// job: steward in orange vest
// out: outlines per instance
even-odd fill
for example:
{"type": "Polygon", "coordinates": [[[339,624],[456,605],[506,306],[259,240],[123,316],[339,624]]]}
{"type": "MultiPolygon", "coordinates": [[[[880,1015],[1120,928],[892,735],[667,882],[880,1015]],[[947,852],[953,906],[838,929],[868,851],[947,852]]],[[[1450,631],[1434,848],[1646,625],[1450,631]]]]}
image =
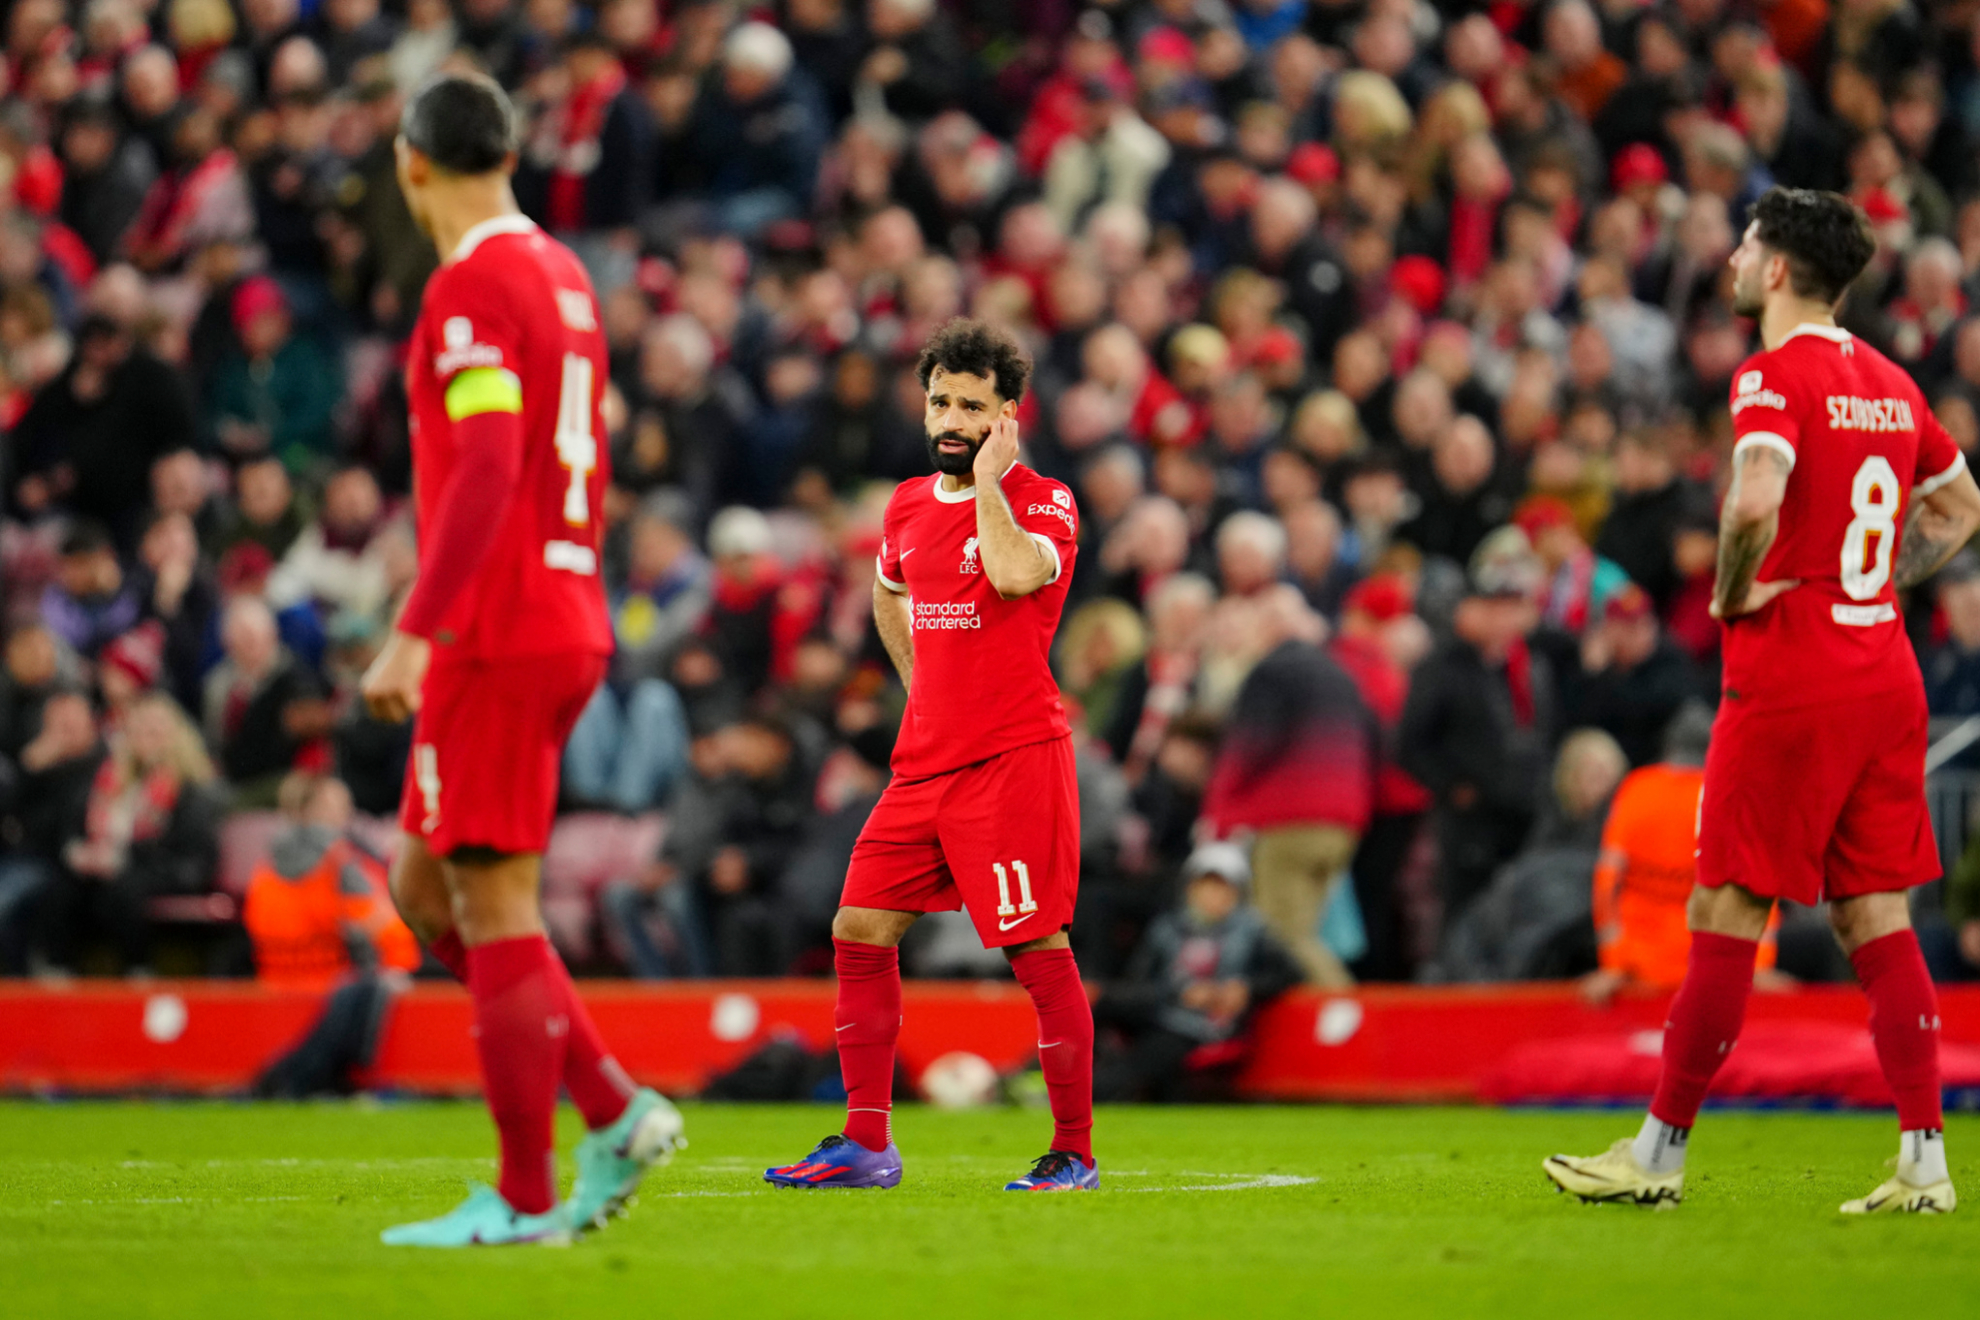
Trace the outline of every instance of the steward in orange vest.
{"type": "Polygon", "coordinates": [[[317,824],[301,824],[281,835],[251,878],[244,906],[244,920],[252,944],[258,977],[267,985],[289,988],[329,989],[353,971],[414,971],[422,958],[415,937],[399,918],[389,897],[382,865],[333,828],[317,824]]]}

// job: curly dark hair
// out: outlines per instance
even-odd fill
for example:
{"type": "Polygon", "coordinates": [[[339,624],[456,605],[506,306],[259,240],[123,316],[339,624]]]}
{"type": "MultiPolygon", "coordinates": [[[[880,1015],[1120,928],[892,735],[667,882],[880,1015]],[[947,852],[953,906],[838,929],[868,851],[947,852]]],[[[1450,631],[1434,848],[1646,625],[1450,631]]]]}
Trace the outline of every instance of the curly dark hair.
{"type": "Polygon", "coordinates": [[[1015,339],[1009,333],[982,321],[959,317],[946,322],[934,332],[919,356],[916,371],[925,391],[936,368],[948,373],[962,373],[990,379],[1000,398],[1007,400],[1021,400],[1032,368],[1015,339]]]}
{"type": "Polygon", "coordinates": [[[1775,186],[1760,198],[1752,210],[1760,243],[1786,257],[1794,293],[1802,297],[1835,302],[1864,269],[1875,252],[1876,242],[1867,218],[1849,199],[1838,193],[1775,186]]]}

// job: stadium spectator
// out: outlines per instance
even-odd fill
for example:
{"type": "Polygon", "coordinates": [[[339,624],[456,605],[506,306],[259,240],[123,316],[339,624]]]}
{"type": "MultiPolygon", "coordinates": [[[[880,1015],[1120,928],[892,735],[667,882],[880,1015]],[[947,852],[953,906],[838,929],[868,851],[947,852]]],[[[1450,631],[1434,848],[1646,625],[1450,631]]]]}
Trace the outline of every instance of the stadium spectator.
{"type": "Polygon", "coordinates": [[[93,784],[104,752],[87,699],[75,692],[56,692],[46,699],[38,713],[38,732],[22,746],[9,750],[0,818],[10,843],[0,858],[0,973],[20,976],[30,969],[29,956],[40,932],[42,902],[64,866],[63,846],[83,832],[93,784]]]}
{"type": "Polygon", "coordinates": [[[386,512],[378,483],[368,468],[349,465],[332,474],[323,485],[321,509],[303,528],[269,576],[267,588],[270,601],[284,608],[303,602],[313,603],[327,619],[339,612],[375,616],[386,606],[388,593],[387,541],[379,535],[385,526],[386,512]]]}
{"type": "Polygon", "coordinates": [[[1647,593],[1627,582],[1602,607],[1600,619],[1582,635],[1578,653],[1557,654],[1554,661],[1560,672],[1562,718],[1566,724],[1599,728],[1618,740],[1633,767],[1649,764],[1658,753],[1666,727],[1681,705],[1698,691],[1687,657],[1663,636],[1647,593]]]}
{"type": "Polygon", "coordinates": [[[234,290],[230,305],[238,347],[220,358],[207,403],[209,422],[224,450],[238,458],[266,454],[279,458],[294,476],[312,473],[329,459],[332,445],[332,414],[342,395],[342,382],[333,363],[311,336],[297,332],[287,296],[271,277],[254,275],[234,290]]]}
{"type": "Polygon", "coordinates": [[[62,845],[61,866],[43,901],[46,953],[52,965],[74,973],[99,939],[110,944],[120,968],[129,974],[150,970],[151,930],[146,904],[153,897],[202,893],[211,889],[216,875],[221,801],[214,787],[214,772],[196,729],[169,697],[154,694],[139,701],[93,776],[80,826],[62,845]]]}
{"type": "Polygon", "coordinates": [[[331,728],[331,714],[320,679],[283,645],[272,610],[261,598],[242,594],[228,603],[221,618],[224,658],[207,676],[203,703],[204,731],[239,805],[272,805],[281,779],[285,774],[322,755],[322,740],[331,728]]]}
{"type": "Polygon", "coordinates": [[[1320,919],[1342,879],[1371,816],[1378,751],[1374,721],[1346,672],[1320,648],[1327,628],[1293,588],[1280,585],[1258,601],[1258,644],[1264,652],[1237,695],[1202,809],[1211,836],[1225,839],[1240,831],[1256,833],[1252,862],[1255,902],[1268,927],[1295,956],[1309,982],[1334,988],[1349,985],[1352,977],[1318,936],[1320,919]]]}
{"type": "Polygon", "coordinates": [[[1436,797],[1440,864],[1439,886],[1448,924],[1486,887],[1497,868],[1518,853],[1540,809],[1554,714],[1547,663],[1528,646],[1526,639],[1537,621],[1538,566],[1515,529],[1510,554],[1483,554],[1453,619],[1453,636],[1423,661],[1415,672],[1397,736],[1398,764],[1436,797]]]}
{"type": "Polygon", "coordinates": [[[135,625],[143,614],[144,604],[123,571],[107,527],[87,522],[74,525],[62,542],[59,572],[40,600],[40,616],[60,642],[91,659],[110,641],[135,625]]]}
{"type": "Polygon", "coordinates": [[[1302,979],[1302,967],[1279,943],[1258,911],[1247,900],[1252,877],[1242,846],[1215,842],[1200,847],[1185,865],[1183,902],[1154,921],[1121,978],[1108,986],[1094,1007],[1096,1028],[1109,1037],[1096,1055],[1094,1089],[1096,1100],[1119,1102],[1208,1098],[1208,1086],[1191,1088],[1193,1060],[1200,1076],[1214,1053],[1223,1054],[1215,1063],[1234,1064],[1241,1050],[1244,1030],[1257,1010],[1302,979]]]}
{"type": "Polygon", "coordinates": [[[1938,611],[1945,624],[1945,638],[1922,648],[1920,655],[1929,712],[1934,716],[1980,716],[1980,560],[1967,550],[1954,558],[1938,573],[1935,583],[1938,611]]]}

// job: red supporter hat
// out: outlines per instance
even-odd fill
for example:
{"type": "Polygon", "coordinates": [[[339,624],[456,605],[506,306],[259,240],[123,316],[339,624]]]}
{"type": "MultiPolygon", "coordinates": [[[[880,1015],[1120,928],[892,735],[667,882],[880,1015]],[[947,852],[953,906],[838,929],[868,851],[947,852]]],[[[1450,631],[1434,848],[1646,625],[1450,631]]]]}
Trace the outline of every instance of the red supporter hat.
{"type": "Polygon", "coordinates": [[[286,297],[273,279],[265,275],[254,275],[243,281],[234,292],[231,305],[232,318],[237,332],[243,332],[260,316],[273,312],[285,313],[289,310],[286,297]]]}
{"type": "Polygon", "coordinates": [[[1618,622],[1634,622],[1650,617],[1653,613],[1652,603],[1646,593],[1633,583],[1626,583],[1609,597],[1604,608],[1604,616],[1606,620],[1618,622]]]}
{"type": "Polygon", "coordinates": [[[1530,541],[1536,539],[1541,532],[1559,527],[1573,527],[1575,522],[1571,508],[1565,501],[1555,496],[1542,494],[1528,497],[1515,510],[1511,523],[1523,531],[1530,541]]]}
{"type": "Polygon", "coordinates": [[[1396,260],[1391,270],[1391,284],[1394,290],[1422,315],[1432,316],[1442,307],[1447,289],[1447,278],[1442,268],[1431,258],[1420,255],[1409,255],[1396,260]]]}
{"type": "Polygon", "coordinates": [[[1136,51],[1138,60],[1193,65],[1195,60],[1195,49],[1189,37],[1180,30],[1171,26],[1161,26],[1148,31],[1139,41],[1136,51]]]}
{"type": "Polygon", "coordinates": [[[1365,613],[1380,623],[1388,623],[1410,614],[1413,609],[1412,591],[1406,581],[1397,575],[1389,573],[1378,573],[1356,584],[1343,599],[1343,610],[1365,613]]]}
{"type": "Polygon", "coordinates": [[[230,595],[240,591],[259,592],[274,567],[275,561],[270,551],[258,543],[247,540],[223,554],[215,571],[222,593],[230,595]]]}
{"type": "Polygon", "coordinates": [[[1299,338],[1290,330],[1282,326],[1273,326],[1261,335],[1252,353],[1252,362],[1262,365],[1279,365],[1299,360],[1304,352],[1299,338]]]}
{"type": "Polygon", "coordinates": [[[1309,188],[1320,184],[1337,182],[1341,171],[1339,157],[1333,149],[1325,143],[1309,142],[1296,147],[1288,157],[1285,168],[1287,175],[1295,181],[1309,188]]]}
{"type": "Polygon", "coordinates": [[[1645,184],[1662,184],[1668,180],[1668,169],[1660,153],[1648,144],[1638,143],[1627,147],[1617,155],[1612,168],[1611,186],[1618,191],[1645,184]]]}
{"type": "Polygon", "coordinates": [[[1889,193],[1887,189],[1879,187],[1870,190],[1862,196],[1859,203],[1867,218],[1875,225],[1909,220],[1909,210],[1889,193]]]}
{"type": "Polygon", "coordinates": [[[155,621],[146,621],[116,638],[105,647],[100,658],[103,667],[116,669],[128,676],[138,688],[148,690],[157,684],[163,668],[164,633],[161,625],[155,621]]]}

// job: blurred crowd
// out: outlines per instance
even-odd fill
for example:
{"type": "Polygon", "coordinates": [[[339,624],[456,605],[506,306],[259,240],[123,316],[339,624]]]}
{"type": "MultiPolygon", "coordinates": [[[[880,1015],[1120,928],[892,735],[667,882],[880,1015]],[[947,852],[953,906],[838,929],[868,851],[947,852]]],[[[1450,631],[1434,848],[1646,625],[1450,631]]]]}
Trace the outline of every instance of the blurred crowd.
{"type": "MultiPolygon", "coordinates": [[[[1874,223],[1878,255],[1843,307],[1843,324],[1904,363],[1969,455],[1980,438],[1980,5],[1973,0],[1113,0],[784,0],[10,0],[0,70],[0,546],[6,631],[0,712],[0,971],[146,969],[214,885],[229,818],[274,807],[287,776],[336,777],[362,819],[396,810],[408,731],[371,721],[354,691],[416,569],[401,353],[435,257],[395,190],[392,141],[405,95],[438,68],[482,68],[510,88],[524,120],[516,192],[527,213],[578,251],[597,286],[611,348],[608,592],[620,648],[566,758],[566,809],[667,819],[657,855],[596,888],[591,968],[660,976],[820,973],[850,843],[881,788],[903,696],[869,620],[880,511],[893,482],[929,471],[913,357],[932,327],[965,313],[1015,328],[1037,364],[1020,416],[1027,462],[1077,491],[1082,544],[1054,659],[1077,731],[1083,817],[1079,957],[1088,974],[1169,977],[1198,1019],[1233,1021],[1247,998],[1186,974],[1232,927],[1231,905],[1183,876],[1222,875],[1263,925],[1272,983],[1594,974],[1592,994],[1676,974],[1695,782],[1716,694],[1718,625],[1708,617],[1732,375],[1756,338],[1730,311],[1725,265],[1753,200],[1772,184],[1845,190],[1874,223]],[[1187,864],[1212,838],[1243,841],[1244,862],[1187,864]]],[[[1980,714],[1980,564],[1961,559],[1908,608],[1937,714],[1980,714]]],[[[1940,973],[1980,976],[1980,877],[1948,897],[1940,973]]],[[[930,921],[907,957],[924,974],[983,970],[967,928],[930,921]]]]}

